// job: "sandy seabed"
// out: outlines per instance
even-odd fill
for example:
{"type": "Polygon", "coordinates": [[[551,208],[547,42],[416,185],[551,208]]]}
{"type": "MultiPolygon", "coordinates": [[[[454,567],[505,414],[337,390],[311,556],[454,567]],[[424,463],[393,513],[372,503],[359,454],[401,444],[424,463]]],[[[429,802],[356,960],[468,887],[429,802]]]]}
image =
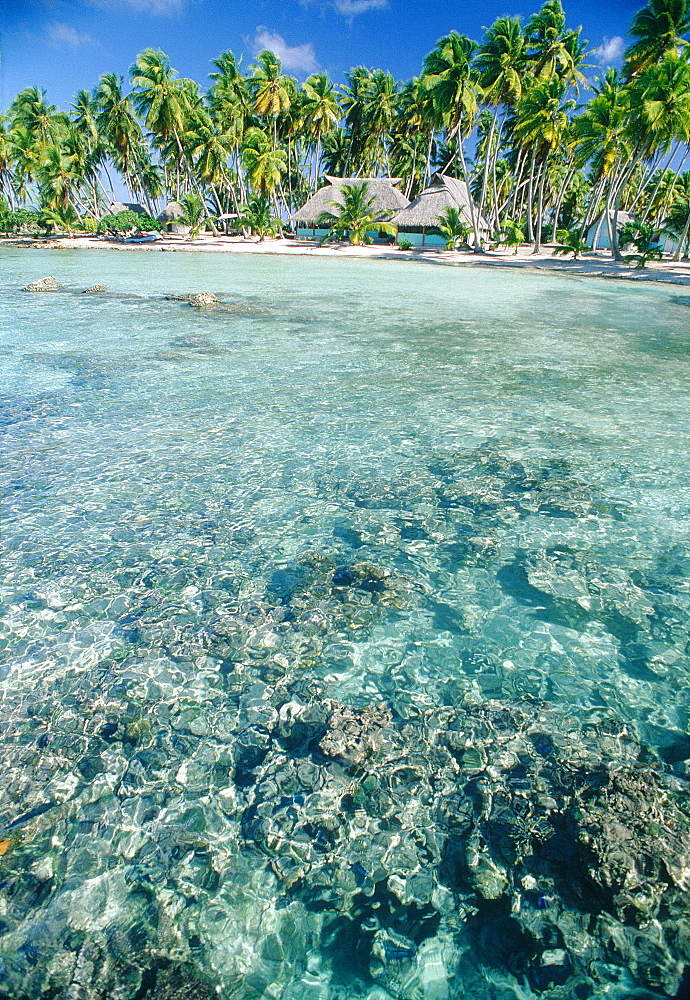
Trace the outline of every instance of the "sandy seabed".
{"type": "Polygon", "coordinates": [[[690,261],[670,261],[650,262],[643,270],[632,264],[621,264],[614,262],[608,252],[597,251],[577,260],[553,256],[553,247],[548,246],[538,255],[528,248],[520,249],[516,255],[513,251],[490,250],[480,254],[429,248],[406,251],[387,245],[353,246],[344,242],[320,247],[316,241],[305,239],[272,238],[261,241],[230,236],[213,237],[204,235],[190,241],[185,237],[167,236],[152,243],[130,243],[115,239],[92,237],[60,237],[42,241],[27,238],[7,237],[0,239],[0,246],[13,246],[31,249],[116,249],[125,251],[243,253],[285,255],[347,257],[402,260],[446,266],[488,267],[506,267],[565,272],[585,276],[633,281],[655,281],[683,285],[690,284],[690,261]]]}

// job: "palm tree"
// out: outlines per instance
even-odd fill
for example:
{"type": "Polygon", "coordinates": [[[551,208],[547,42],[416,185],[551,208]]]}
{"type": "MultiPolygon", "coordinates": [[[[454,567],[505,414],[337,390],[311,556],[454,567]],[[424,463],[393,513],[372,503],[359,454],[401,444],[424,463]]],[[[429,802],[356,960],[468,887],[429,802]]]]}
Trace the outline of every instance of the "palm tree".
{"type": "Polygon", "coordinates": [[[8,200],[8,207],[14,208],[14,193],[11,170],[12,166],[12,149],[8,132],[6,128],[6,120],[4,116],[0,116],[0,196],[4,191],[8,200]]]}
{"type": "Polygon", "coordinates": [[[668,54],[678,56],[687,44],[683,37],[690,32],[690,0],[649,0],[646,6],[635,15],[629,32],[637,41],[626,51],[625,75],[631,77],[639,74],[668,54]]]}
{"type": "Polygon", "coordinates": [[[198,116],[196,122],[191,123],[185,135],[185,151],[193,166],[195,174],[202,185],[209,185],[219,216],[223,212],[219,191],[230,187],[230,180],[227,167],[228,160],[235,150],[236,136],[233,131],[223,132],[208,115],[198,116]]]}
{"type": "Polygon", "coordinates": [[[492,171],[494,216],[499,206],[496,188],[496,167],[500,145],[500,126],[498,128],[499,136],[494,148],[494,133],[498,127],[499,110],[503,106],[506,110],[513,108],[522,95],[526,64],[525,40],[518,17],[499,17],[489,29],[485,29],[485,38],[475,61],[475,67],[479,73],[485,101],[495,109],[487,142],[479,207],[480,214],[484,213],[490,164],[492,171]]]}
{"type": "Polygon", "coordinates": [[[272,119],[273,133],[273,150],[277,148],[277,120],[280,115],[288,111],[291,103],[289,88],[286,77],[281,74],[281,63],[279,58],[270,51],[264,50],[256,58],[256,64],[253,68],[254,76],[251,82],[254,93],[254,110],[258,115],[272,119]]]}
{"type": "Polygon", "coordinates": [[[207,211],[204,202],[196,192],[187,192],[181,198],[180,203],[184,211],[182,220],[190,229],[189,239],[193,239],[198,236],[207,217],[207,211]]]}
{"type": "Polygon", "coordinates": [[[324,137],[323,150],[324,172],[336,176],[345,176],[348,168],[351,146],[351,137],[343,128],[338,128],[324,137]]]}
{"type": "Polygon", "coordinates": [[[366,113],[369,96],[371,72],[363,66],[353,67],[346,75],[347,84],[342,87],[343,95],[340,101],[344,112],[345,129],[349,141],[347,156],[342,176],[354,171],[357,177],[364,167],[364,157],[370,138],[367,132],[366,113]]]}
{"type": "Polygon", "coordinates": [[[33,143],[38,150],[45,148],[51,143],[58,141],[64,129],[68,123],[67,115],[57,110],[56,106],[46,104],[46,92],[36,87],[29,87],[21,91],[11,104],[9,111],[11,124],[26,129],[31,136],[33,143]]]}
{"type": "Polygon", "coordinates": [[[94,120],[99,136],[106,142],[113,162],[124,178],[130,188],[135,175],[143,140],[142,130],[130,101],[123,93],[124,79],[111,73],[102,75],[95,89],[93,101],[94,111],[94,120]]]}
{"type": "Polygon", "coordinates": [[[340,114],[335,95],[335,88],[327,73],[321,72],[308,77],[302,86],[303,102],[301,110],[305,127],[308,131],[309,139],[314,145],[314,166],[313,189],[317,186],[321,156],[321,149],[323,137],[336,129],[340,114]]]}
{"type": "Polygon", "coordinates": [[[180,168],[184,158],[182,139],[185,126],[185,114],[189,105],[190,93],[185,87],[185,81],[177,77],[177,72],[171,68],[168,57],[161,50],[147,49],[140,53],[130,71],[133,92],[131,98],[135,108],[144,119],[157,144],[162,147],[168,144],[176,166],[176,197],[179,198],[180,178],[180,168]]]}
{"type": "Polygon", "coordinates": [[[45,147],[39,175],[39,190],[41,203],[43,208],[59,212],[62,218],[66,220],[75,215],[75,210],[78,200],[78,189],[84,180],[85,168],[84,150],[81,146],[81,135],[72,124],[69,134],[45,147]]]}
{"type": "Polygon", "coordinates": [[[557,235],[560,245],[555,248],[553,252],[553,256],[560,255],[565,256],[572,253],[575,261],[580,255],[586,252],[588,248],[587,243],[578,230],[559,230],[557,235]]]}
{"type": "Polygon", "coordinates": [[[690,231],[690,172],[686,172],[677,179],[674,192],[674,198],[667,217],[664,221],[664,228],[676,237],[678,241],[673,260],[678,261],[686,248],[690,231]]]}
{"type": "Polygon", "coordinates": [[[521,225],[513,220],[508,219],[504,221],[502,229],[498,232],[499,242],[502,244],[514,248],[514,255],[518,254],[519,247],[525,242],[525,235],[521,225]]]}
{"type": "Polygon", "coordinates": [[[531,151],[531,188],[528,207],[528,222],[533,218],[534,253],[540,252],[544,202],[544,193],[548,172],[549,155],[559,144],[568,125],[568,113],[574,106],[574,101],[564,101],[564,85],[556,76],[546,81],[539,81],[524,94],[517,107],[514,134],[518,141],[531,151]],[[537,203],[535,213],[534,200],[535,190],[537,203]]]}
{"type": "Polygon", "coordinates": [[[271,215],[271,208],[269,199],[266,194],[259,194],[249,199],[247,203],[241,206],[241,214],[237,221],[239,227],[249,230],[251,234],[259,236],[259,242],[263,242],[266,236],[274,236],[277,231],[277,227],[271,215]]]}
{"type": "Polygon", "coordinates": [[[286,154],[284,150],[272,146],[271,142],[265,132],[257,128],[253,128],[247,132],[242,148],[242,161],[247,173],[252,188],[256,193],[272,195],[277,216],[279,212],[275,192],[286,169],[286,154]]]}
{"type": "Polygon", "coordinates": [[[397,88],[391,73],[375,69],[370,75],[364,111],[364,122],[367,133],[371,138],[369,143],[372,169],[384,168],[389,176],[388,147],[396,113],[397,88]]]}
{"type": "Polygon", "coordinates": [[[612,217],[611,230],[612,249],[616,260],[622,259],[618,245],[617,222],[621,196],[625,185],[632,176],[637,165],[644,159],[651,160],[659,153],[668,150],[675,137],[687,142],[690,132],[690,63],[685,55],[680,57],[670,54],[632,80],[629,86],[630,112],[626,128],[629,146],[627,160],[620,168],[617,176],[610,181],[607,193],[607,216],[612,217]]]}
{"type": "Polygon", "coordinates": [[[368,195],[368,186],[365,182],[360,184],[343,185],[341,189],[343,203],[336,201],[329,202],[335,208],[340,209],[339,213],[323,211],[317,219],[317,226],[328,226],[328,231],[321,241],[321,245],[333,237],[340,239],[348,237],[353,245],[359,245],[370,242],[368,231],[378,230],[395,236],[396,228],[389,223],[378,221],[379,213],[373,210],[375,198],[368,195]]]}
{"type": "Polygon", "coordinates": [[[461,216],[459,209],[453,206],[448,206],[438,218],[437,227],[445,242],[446,249],[450,250],[459,249],[470,249],[467,241],[471,228],[464,221],[461,216]]]}
{"type": "Polygon", "coordinates": [[[431,97],[422,78],[414,78],[400,89],[396,103],[396,114],[390,150],[391,170],[394,175],[406,180],[405,195],[409,198],[414,197],[425,185],[431,173],[431,161],[434,150],[434,140],[436,129],[436,115],[431,97]]]}
{"type": "Polygon", "coordinates": [[[577,85],[586,81],[578,68],[584,56],[584,47],[579,42],[580,28],[576,31],[565,31],[566,17],[560,0],[546,0],[540,11],[532,16],[526,25],[525,34],[532,71],[537,78],[548,80],[556,75],[568,85],[577,85]]]}
{"type": "Polygon", "coordinates": [[[247,80],[241,73],[240,66],[232,52],[226,51],[217,59],[212,61],[218,72],[209,74],[214,83],[208,95],[211,117],[223,135],[232,137],[234,166],[240,190],[240,198],[246,201],[246,193],[241,166],[241,144],[248,128],[256,125],[258,120],[253,119],[251,107],[252,103],[247,80]]]}
{"type": "MultiPolygon", "coordinates": [[[[439,40],[434,50],[424,60],[424,84],[431,97],[437,121],[445,127],[447,141],[455,139],[457,152],[460,158],[462,178],[469,187],[469,180],[463,148],[463,137],[470,133],[474,122],[480,90],[472,74],[471,65],[477,46],[472,40],[454,31],[439,40]]],[[[481,240],[472,200],[470,206],[475,251],[481,251],[481,240]]]]}

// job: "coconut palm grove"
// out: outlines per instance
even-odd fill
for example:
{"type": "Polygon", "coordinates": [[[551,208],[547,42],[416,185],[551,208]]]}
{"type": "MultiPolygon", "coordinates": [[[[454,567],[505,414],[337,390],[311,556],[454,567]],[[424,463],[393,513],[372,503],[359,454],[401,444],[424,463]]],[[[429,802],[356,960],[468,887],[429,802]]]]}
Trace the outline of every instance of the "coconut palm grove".
{"type": "Polygon", "coordinates": [[[208,88],[178,76],[163,52],[149,48],[137,55],[127,79],[107,72],[91,91],[79,90],[67,112],[58,110],[40,87],[29,87],[15,96],[4,119],[0,136],[1,225],[14,233],[28,226],[94,231],[115,197],[117,180],[155,216],[162,200],[184,201],[190,224],[199,227],[207,217],[241,216],[249,227],[258,214],[263,232],[272,231],[267,209],[279,228],[322,183],[324,174],[346,177],[395,176],[408,199],[414,199],[437,170],[468,182],[480,217],[487,219],[489,232],[472,234],[477,250],[484,239],[540,245],[560,238],[562,248],[578,247],[591,224],[604,213],[614,256],[620,260],[618,214],[632,215],[625,238],[648,252],[663,229],[675,235],[675,256],[687,250],[690,221],[690,172],[684,171],[690,125],[689,4],[684,0],[652,0],[633,17],[622,70],[608,69],[587,85],[588,48],[578,29],[568,28],[561,0],[549,0],[523,24],[518,17],[500,16],[478,41],[452,31],[426,56],[418,77],[399,83],[384,69],[352,68],[340,86],[321,71],[301,82],[282,73],[280,59],[266,50],[244,70],[230,50],[214,59],[208,88]]]}

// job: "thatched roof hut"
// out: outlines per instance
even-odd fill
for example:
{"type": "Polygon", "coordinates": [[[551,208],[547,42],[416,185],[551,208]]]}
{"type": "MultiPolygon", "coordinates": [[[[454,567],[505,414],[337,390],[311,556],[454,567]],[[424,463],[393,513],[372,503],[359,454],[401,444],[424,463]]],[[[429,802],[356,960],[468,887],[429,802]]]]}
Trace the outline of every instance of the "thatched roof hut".
{"type": "Polygon", "coordinates": [[[142,205],[138,203],[124,203],[116,201],[109,206],[107,214],[115,215],[123,211],[131,211],[139,215],[147,214],[147,209],[142,205]]]}
{"type": "Polygon", "coordinates": [[[469,207],[472,201],[475,219],[480,234],[488,234],[490,230],[489,223],[483,216],[479,216],[478,209],[474,204],[464,181],[437,172],[433,177],[430,185],[426,188],[406,207],[396,213],[389,221],[404,232],[422,232],[438,225],[439,218],[448,207],[458,208],[462,221],[468,226],[472,227],[472,214],[469,207]]]}
{"type": "Polygon", "coordinates": [[[184,207],[178,202],[173,201],[168,203],[161,213],[157,216],[157,220],[162,223],[170,223],[178,221],[184,217],[184,207]]]}
{"type": "Polygon", "coordinates": [[[378,221],[385,221],[392,214],[408,205],[408,199],[394,186],[400,182],[400,178],[338,178],[326,174],[328,184],[321,188],[296,212],[291,215],[291,221],[296,225],[304,227],[315,227],[322,212],[332,212],[338,214],[332,203],[344,204],[342,189],[344,185],[359,186],[366,184],[369,197],[374,199],[372,209],[376,213],[378,221]]]}

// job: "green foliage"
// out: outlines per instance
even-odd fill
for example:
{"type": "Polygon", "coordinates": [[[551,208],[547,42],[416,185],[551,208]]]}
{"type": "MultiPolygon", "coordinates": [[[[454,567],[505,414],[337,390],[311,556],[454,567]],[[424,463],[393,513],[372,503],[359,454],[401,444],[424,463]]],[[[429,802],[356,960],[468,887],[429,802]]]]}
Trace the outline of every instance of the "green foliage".
{"type": "Polygon", "coordinates": [[[246,229],[253,235],[259,236],[259,242],[263,241],[266,236],[275,236],[279,229],[272,217],[270,200],[267,194],[262,194],[251,197],[246,204],[241,206],[241,214],[236,223],[239,228],[246,229]]]}
{"type": "Polygon", "coordinates": [[[79,220],[78,228],[85,233],[89,235],[96,234],[98,230],[98,221],[92,217],[88,216],[84,216],[79,220]]]}
{"type": "Polygon", "coordinates": [[[651,260],[662,260],[663,251],[659,241],[663,231],[655,228],[649,224],[632,221],[622,225],[619,235],[619,245],[623,248],[633,246],[637,252],[633,254],[624,255],[623,260],[627,263],[636,262],[637,268],[643,268],[651,260]]]}
{"type": "Polygon", "coordinates": [[[39,214],[38,224],[43,230],[46,235],[52,235],[59,231],[65,230],[70,234],[78,220],[78,218],[72,206],[68,204],[64,209],[49,206],[42,209],[39,214]]]}
{"type": "Polygon", "coordinates": [[[23,209],[0,211],[0,231],[7,233],[19,233],[34,230],[39,226],[40,212],[36,210],[21,208],[23,209]]]}
{"type": "Polygon", "coordinates": [[[190,238],[194,238],[199,235],[207,216],[206,206],[200,196],[195,192],[188,192],[179,200],[184,210],[184,215],[181,221],[186,225],[190,227],[190,238]]]}
{"type": "Polygon", "coordinates": [[[160,231],[162,227],[161,223],[146,214],[138,214],[130,210],[125,210],[112,215],[104,215],[98,225],[97,232],[101,234],[106,233],[113,233],[117,235],[123,235],[137,230],[150,231],[160,231]]]}
{"type": "Polygon", "coordinates": [[[450,205],[445,209],[443,214],[438,217],[438,229],[445,241],[445,245],[447,250],[470,249],[468,239],[471,229],[462,219],[459,209],[450,205]]]}
{"type": "Polygon", "coordinates": [[[327,227],[328,231],[321,241],[321,245],[331,239],[349,239],[354,246],[372,242],[368,232],[373,231],[396,235],[396,226],[378,220],[379,213],[373,211],[374,197],[368,197],[368,186],[366,182],[361,184],[343,185],[341,191],[343,202],[333,201],[329,204],[340,211],[336,213],[326,211],[321,213],[317,220],[317,225],[327,227]]]}
{"type": "Polygon", "coordinates": [[[514,248],[514,254],[517,255],[519,247],[525,242],[525,234],[523,229],[521,223],[509,219],[504,223],[502,228],[497,235],[497,243],[514,248]]]}
{"type": "Polygon", "coordinates": [[[560,245],[556,247],[552,255],[561,255],[566,256],[572,253],[574,261],[587,251],[587,242],[583,239],[579,230],[559,230],[557,236],[560,245]]]}
{"type": "Polygon", "coordinates": [[[400,250],[407,251],[412,250],[413,246],[412,242],[407,239],[398,239],[398,246],[400,250]]]}

